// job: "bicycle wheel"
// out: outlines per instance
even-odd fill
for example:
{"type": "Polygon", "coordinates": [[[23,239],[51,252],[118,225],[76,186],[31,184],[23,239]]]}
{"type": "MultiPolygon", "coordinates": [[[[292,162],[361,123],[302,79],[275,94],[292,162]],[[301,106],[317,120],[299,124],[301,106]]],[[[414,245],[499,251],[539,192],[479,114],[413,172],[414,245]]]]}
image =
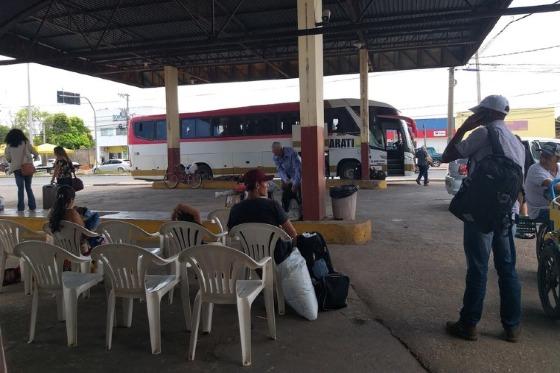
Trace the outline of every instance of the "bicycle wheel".
{"type": "Polygon", "coordinates": [[[559,254],[555,243],[551,240],[547,240],[540,256],[537,275],[539,295],[544,312],[550,317],[556,319],[560,319],[560,271],[559,254]]]}
{"type": "Polygon", "coordinates": [[[546,234],[550,231],[549,224],[542,223],[539,227],[537,231],[536,242],[536,256],[539,261],[542,254],[545,242],[545,238],[546,234]]]}
{"type": "Polygon", "coordinates": [[[172,189],[176,188],[178,184],[178,178],[176,174],[172,173],[167,173],[164,177],[164,182],[167,187],[167,188],[172,189]]]}
{"type": "Polygon", "coordinates": [[[196,189],[200,187],[202,184],[202,178],[200,173],[196,172],[194,174],[190,175],[190,186],[192,189],[196,189]]]}

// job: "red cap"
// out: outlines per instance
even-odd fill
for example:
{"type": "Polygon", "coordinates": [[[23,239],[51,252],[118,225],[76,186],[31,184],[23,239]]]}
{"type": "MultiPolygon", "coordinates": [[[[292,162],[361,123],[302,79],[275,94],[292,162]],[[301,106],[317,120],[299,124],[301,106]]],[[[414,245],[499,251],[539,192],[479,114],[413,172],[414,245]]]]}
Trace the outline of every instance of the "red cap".
{"type": "Polygon", "coordinates": [[[273,176],[266,175],[262,170],[258,169],[253,169],[249,171],[243,176],[243,182],[246,186],[250,188],[256,186],[256,184],[260,182],[272,180],[273,176]]]}

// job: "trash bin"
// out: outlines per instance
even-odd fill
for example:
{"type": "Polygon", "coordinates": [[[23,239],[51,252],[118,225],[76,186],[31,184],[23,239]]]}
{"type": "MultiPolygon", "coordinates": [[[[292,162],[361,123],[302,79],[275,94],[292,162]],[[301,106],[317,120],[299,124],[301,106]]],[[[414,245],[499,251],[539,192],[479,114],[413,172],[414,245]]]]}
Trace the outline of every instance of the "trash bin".
{"type": "Polygon", "coordinates": [[[358,187],[354,185],[343,185],[343,186],[330,187],[329,193],[332,201],[332,207],[334,219],[339,220],[355,220],[357,195],[358,187]]]}

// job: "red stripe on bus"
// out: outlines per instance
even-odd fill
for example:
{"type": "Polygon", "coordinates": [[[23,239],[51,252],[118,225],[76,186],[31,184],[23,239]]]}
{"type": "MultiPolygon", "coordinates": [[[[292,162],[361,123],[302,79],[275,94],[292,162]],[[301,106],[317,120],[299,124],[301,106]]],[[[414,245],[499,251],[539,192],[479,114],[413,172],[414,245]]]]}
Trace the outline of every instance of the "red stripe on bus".
{"type": "MultiPolygon", "coordinates": [[[[215,137],[195,138],[191,139],[180,139],[181,143],[208,142],[217,141],[239,141],[248,140],[271,139],[287,139],[293,137],[289,135],[270,135],[248,136],[243,136],[215,137]]],[[[129,145],[142,145],[161,144],[165,144],[168,142],[164,140],[148,140],[131,137],[129,140],[129,145]]]]}

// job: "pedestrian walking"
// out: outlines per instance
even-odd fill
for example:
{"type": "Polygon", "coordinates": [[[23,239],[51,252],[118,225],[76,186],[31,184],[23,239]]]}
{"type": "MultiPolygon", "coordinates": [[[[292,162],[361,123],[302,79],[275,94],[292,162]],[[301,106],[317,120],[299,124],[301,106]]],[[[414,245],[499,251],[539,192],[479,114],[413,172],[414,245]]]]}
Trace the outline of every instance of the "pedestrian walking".
{"type": "Polygon", "coordinates": [[[72,187],[72,178],[75,171],[73,164],[67,153],[63,147],[58,146],[54,148],[54,154],[56,158],[54,165],[53,175],[51,180],[51,184],[53,184],[55,179],[58,186],[66,185],[72,187]]]}
{"type": "Polygon", "coordinates": [[[5,157],[9,164],[9,172],[14,174],[16,183],[18,190],[18,202],[17,207],[18,211],[25,211],[24,190],[27,194],[28,206],[32,212],[36,209],[36,201],[31,186],[34,170],[33,161],[38,155],[30,142],[20,129],[12,129],[7,134],[5,140],[6,145],[5,153],[5,157]]]}
{"type": "Polygon", "coordinates": [[[424,178],[424,184],[426,187],[429,183],[429,178],[428,173],[432,160],[425,146],[423,146],[417,150],[415,155],[417,159],[417,164],[419,171],[418,177],[415,182],[419,185],[421,185],[421,179],[424,178]]]}
{"type": "Polygon", "coordinates": [[[296,200],[301,207],[301,161],[298,154],[291,147],[284,147],[278,142],[272,143],[273,160],[277,168],[278,174],[282,182],[282,206],[285,212],[288,212],[290,208],[290,203],[292,199],[296,200]]]}
{"type": "MultiPolygon", "coordinates": [[[[520,334],[521,308],[521,288],[516,269],[516,256],[511,221],[512,213],[511,209],[521,188],[525,158],[524,148],[521,143],[506,126],[504,120],[509,111],[509,104],[505,96],[493,95],[487,97],[476,106],[470,109],[473,113],[457,131],[445,150],[442,159],[446,163],[462,158],[469,158],[469,181],[465,190],[474,186],[476,177],[486,174],[476,173],[478,165],[485,173],[491,162],[501,162],[509,167],[511,179],[520,185],[511,185],[512,189],[502,216],[494,216],[495,211],[487,211],[487,215],[493,219],[491,232],[484,233],[479,220],[464,219],[464,249],[467,265],[466,286],[463,299],[463,304],[458,322],[447,322],[446,330],[450,335],[467,340],[478,340],[477,325],[481,318],[486,289],[489,256],[492,250],[494,257],[494,264],[498,274],[501,306],[500,311],[501,322],[504,329],[504,339],[510,342],[517,342],[520,334]],[[468,131],[473,131],[467,139],[462,139],[468,131]]],[[[472,189],[478,191],[479,197],[472,203],[477,204],[475,211],[481,211],[493,201],[488,198],[497,199],[498,194],[484,193],[484,189],[472,189]]],[[[501,180],[491,181],[489,185],[498,185],[501,180]]]]}

